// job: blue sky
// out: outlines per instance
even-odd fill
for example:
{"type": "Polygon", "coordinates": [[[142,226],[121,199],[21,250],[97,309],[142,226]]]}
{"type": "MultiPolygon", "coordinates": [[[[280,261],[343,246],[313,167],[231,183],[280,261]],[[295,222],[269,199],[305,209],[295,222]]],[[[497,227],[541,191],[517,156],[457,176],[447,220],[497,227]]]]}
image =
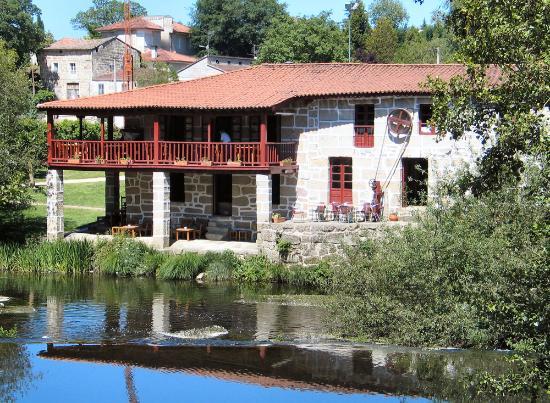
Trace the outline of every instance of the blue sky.
{"type": "MultiPolygon", "coordinates": [[[[87,9],[92,4],[92,0],[34,0],[34,4],[41,8],[44,22],[46,29],[53,33],[56,39],[69,36],[76,37],[83,36],[85,32],[73,30],[70,20],[79,11],[87,9]]],[[[341,21],[344,17],[345,4],[350,0],[287,0],[288,11],[293,15],[306,15],[317,14],[322,11],[329,10],[337,21],[341,21]]],[[[149,15],[170,15],[181,22],[188,23],[191,8],[196,0],[138,0],[148,10],[149,15]]],[[[429,22],[433,11],[442,5],[443,0],[425,0],[422,5],[416,3],[412,0],[401,0],[406,8],[410,16],[409,24],[420,25],[424,19],[429,22]]],[[[365,0],[365,4],[370,4],[371,0],[365,0]]]]}

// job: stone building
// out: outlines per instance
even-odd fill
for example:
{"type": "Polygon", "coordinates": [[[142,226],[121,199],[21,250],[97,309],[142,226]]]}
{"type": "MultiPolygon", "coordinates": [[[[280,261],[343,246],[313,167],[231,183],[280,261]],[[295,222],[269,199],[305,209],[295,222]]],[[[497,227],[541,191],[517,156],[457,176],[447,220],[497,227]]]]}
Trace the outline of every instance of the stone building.
{"type": "Polygon", "coordinates": [[[252,66],[253,59],[249,58],[209,55],[202,58],[191,64],[181,68],[178,72],[178,79],[181,81],[186,81],[198,78],[223,74],[224,73],[252,66]]]}
{"type": "Polygon", "coordinates": [[[118,206],[114,198],[118,172],[125,171],[127,211],[129,222],[152,223],[154,244],[167,247],[174,227],[183,217],[208,219],[212,234],[225,235],[230,229],[254,232],[270,221],[274,212],[290,218],[311,219],[313,210],[319,205],[344,204],[360,209],[363,204],[373,199],[373,182],[383,195],[384,214],[399,210],[407,210],[424,203],[438,176],[472,158],[480,146],[467,136],[459,142],[437,138],[434,131],[427,123],[430,118],[430,92],[421,84],[431,76],[447,80],[466,71],[462,65],[287,64],[265,64],[217,76],[147,88],[102,97],[51,102],[39,106],[49,115],[50,181],[48,232],[51,238],[62,236],[63,228],[58,218],[62,213],[62,169],[93,169],[107,171],[106,212],[112,215],[118,206]],[[97,116],[107,120],[107,140],[79,144],[77,151],[71,142],[55,140],[54,116],[60,112],[97,116]],[[133,141],[119,142],[110,140],[113,116],[133,116],[131,130],[138,134],[133,141]],[[412,126],[404,135],[389,129],[388,123],[407,121],[412,126]],[[83,155],[79,161],[68,161],[75,151],[83,155]]]}
{"type": "MultiPolygon", "coordinates": [[[[41,78],[46,87],[55,92],[57,98],[61,100],[71,99],[115,92],[115,87],[120,90],[122,85],[121,75],[123,64],[123,57],[125,50],[125,43],[114,37],[108,37],[101,39],[80,39],[64,38],[41,50],[38,56],[41,78]]],[[[136,67],[140,65],[140,52],[133,48],[133,54],[136,67]]]]}

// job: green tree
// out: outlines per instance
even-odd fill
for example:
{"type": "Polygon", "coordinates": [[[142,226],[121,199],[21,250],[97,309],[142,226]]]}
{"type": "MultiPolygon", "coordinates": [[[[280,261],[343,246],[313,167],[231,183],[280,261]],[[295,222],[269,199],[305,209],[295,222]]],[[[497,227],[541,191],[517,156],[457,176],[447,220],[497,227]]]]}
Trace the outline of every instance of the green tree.
{"type": "Polygon", "coordinates": [[[376,26],[366,40],[365,49],[367,53],[368,60],[377,63],[391,63],[399,45],[398,42],[398,33],[392,22],[386,18],[382,18],[377,21],[376,26]]]}
{"type": "Polygon", "coordinates": [[[135,71],[135,79],[138,87],[143,87],[173,82],[178,80],[177,74],[167,63],[159,62],[152,62],[148,63],[144,63],[139,69],[135,71]]]}
{"type": "MultiPolygon", "coordinates": [[[[103,26],[119,22],[124,20],[124,2],[119,0],[93,0],[93,6],[84,11],[78,12],[76,16],[70,21],[75,29],[82,29],[87,31],[90,38],[96,38],[100,36],[96,29],[103,26]]],[[[131,13],[132,17],[147,15],[147,10],[137,2],[132,1],[130,4],[131,13]]]]}
{"type": "Polygon", "coordinates": [[[347,60],[347,38],[336,22],[331,19],[329,13],[321,13],[320,15],[311,17],[285,17],[275,20],[267,32],[266,39],[261,47],[258,61],[262,63],[269,62],[280,63],[289,61],[305,63],[320,62],[341,62],[347,60]]]}
{"type": "Polygon", "coordinates": [[[399,46],[393,58],[393,62],[400,63],[436,63],[436,53],[439,48],[440,59],[440,63],[448,63],[454,60],[456,49],[453,43],[452,36],[449,31],[444,28],[440,29],[433,25],[423,24],[421,30],[415,27],[411,27],[406,30],[403,35],[403,41],[399,46]]]}
{"type": "Polygon", "coordinates": [[[5,44],[0,40],[0,210],[12,209],[24,205],[26,201],[26,188],[25,184],[26,170],[26,164],[20,157],[23,151],[24,144],[20,139],[21,127],[20,118],[29,111],[31,104],[31,95],[28,78],[24,69],[17,67],[17,55],[15,51],[6,48],[5,44]]]}
{"type": "Polygon", "coordinates": [[[197,50],[209,45],[211,53],[218,53],[224,55],[248,57],[252,56],[254,47],[258,47],[263,41],[272,20],[287,15],[285,6],[276,0],[197,0],[194,8],[191,13],[193,30],[192,41],[197,50]]]}
{"type": "Polygon", "coordinates": [[[479,161],[477,172],[464,184],[477,194],[500,187],[512,175],[519,179],[526,156],[537,158],[548,155],[549,147],[548,119],[542,112],[548,105],[550,94],[550,3],[536,0],[521,2],[510,0],[463,0],[454,5],[448,18],[448,23],[457,40],[459,60],[465,62],[468,68],[465,76],[456,78],[447,83],[434,79],[430,84],[434,92],[433,120],[441,133],[446,133],[454,139],[462,138],[466,132],[471,131],[485,144],[486,149],[479,161]],[[500,77],[497,82],[494,78],[495,71],[490,65],[498,65],[500,77]]]}
{"type": "Polygon", "coordinates": [[[365,44],[367,38],[371,31],[368,14],[365,9],[364,2],[360,0],[356,9],[351,13],[351,33],[352,51],[356,60],[363,61],[365,44]]]}
{"type": "Polygon", "coordinates": [[[4,41],[7,47],[16,50],[18,57],[17,64],[21,65],[29,61],[30,53],[36,52],[41,48],[45,38],[44,27],[41,18],[41,10],[29,0],[0,0],[0,40],[4,41]]]}
{"type": "Polygon", "coordinates": [[[398,0],[376,0],[369,6],[369,12],[372,24],[377,25],[380,19],[388,19],[396,29],[402,29],[406,28],[408,22],[409,16],[402,3],[398,0]]]}

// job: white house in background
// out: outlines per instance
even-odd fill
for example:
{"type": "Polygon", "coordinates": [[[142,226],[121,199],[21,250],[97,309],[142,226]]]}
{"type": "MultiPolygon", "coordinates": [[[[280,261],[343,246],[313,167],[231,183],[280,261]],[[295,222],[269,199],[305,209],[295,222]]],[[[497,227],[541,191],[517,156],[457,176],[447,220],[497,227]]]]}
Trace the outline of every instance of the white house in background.
{"type": "MultiPolygon", "coordinates": [[[[125,43],[114,36],[100,39],[84,39],[64,38],[41,50],[38,55],[38,60],[42,80],[47,88],[55,92],[57,98],[61,100],[70,99],[114,92],[115,86],[107,82],[115,81],[113,76],[121,74],[123,65],[123,55],[125,51],[125,43]],[[97,82],[98,77],[105,81],[102,88],[97,82]],[[106,77],[113,77],[113,79],[104,80],[106,77]]],[[[135,65],[139,66],[141,56],[139,50],[133,49],[135,65]]]]}
{"type": "Polygon", "coordinates": [[[178,72],[178,79],[181,81],[186,81],[209,76],[213,76],[225,73],[226,72],[233,71],[249,67],[252,65],[254,59],[248,58],[224,56],[210,55],[211,56],[206,56],[198,60],[194,63],[182,68],[178,72]]]}
{"type": "MultiPolygon", "coordinates": [[[[134,18],[130,22],[131,34],[131,45],[141,52],[151,51],[155,49],[161,49],[166,51],[184,55],[192,55],[191,38],[191,28],[175,21],[171,16],[143,16],[134,18]]],[[[96,29],[104,37],[117,36],[120,40],[125,41],[125,37],[124,22],[119,22],[96,29]]]]}

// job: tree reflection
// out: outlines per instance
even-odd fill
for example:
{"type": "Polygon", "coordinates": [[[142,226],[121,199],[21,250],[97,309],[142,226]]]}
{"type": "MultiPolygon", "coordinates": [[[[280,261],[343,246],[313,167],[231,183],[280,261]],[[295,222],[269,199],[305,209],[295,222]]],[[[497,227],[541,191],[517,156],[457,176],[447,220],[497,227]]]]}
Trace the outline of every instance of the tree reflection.
{"type": "Polygon", "coordinates": [[[12,402],[17,400],[17,396],[21,396],[30,385],[32,378],[32,373],[30,360],[27,352],[25,346],[21,345],[0,343],[0,402],[12,402]]]}

